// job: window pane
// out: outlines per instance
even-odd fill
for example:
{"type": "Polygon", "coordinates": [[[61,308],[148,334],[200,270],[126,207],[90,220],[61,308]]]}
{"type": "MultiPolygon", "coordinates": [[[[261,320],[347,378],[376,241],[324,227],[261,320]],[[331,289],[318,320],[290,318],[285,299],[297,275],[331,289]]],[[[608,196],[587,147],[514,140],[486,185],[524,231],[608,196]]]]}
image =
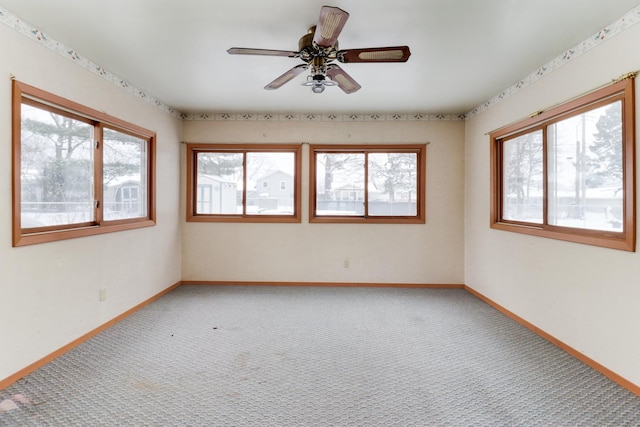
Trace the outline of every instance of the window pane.
{"type": "Polygon", "coordinates": [[[196,214],[220,214],[233,215],[242,214],[243,153],[201,152],[196,155],[197,170],[196,184],[197,188],[196,199],[196,214]]]}
{"type": "Polygon", "coordinates": [[[502,219],[534,223],[543,223],[543,168],[542,145],[542,131],[535,131],[503,142],[503,175],[502,179],[503,185],[503,210],[502,219]]]}
{"type": "Polygon", "coordinates": [[[543,113],[491,133],[492,170],[501,174],[494,177],[491,192],[491,228],[627,251],[636,251],[635,188],[636,183],[634,157],[635,133],[634,127],[635,107],[635,78],[625,78],[547,110],[543,113]],[[504,218],[513,218],[516,207],[510,206],[506,200],[514,195],[507,178],[510,135],[521,135],[516,132],[532,132],[540,129],[543,135],[544,165],[544,207],[543,222],[526,228],[510,222],[504,218]]]}
{"type": "Polygon", "coordinates": [[[364,215],[364,153],[326,153],[318,152],[316,156],[316,216],[331,215],[347,215],[360,216],[364,215]]]}
{"type": "Polygon", "coordinates": [[[372,216],[417,216],[417,153],[388,153],[369,153],[368,158],[368,172],[369,182],[367,186],[368,198],[368,214],[372,216]]]}
{"type": "Polygon", "coordinates": [[[246,215],[294,215],[294,210],[294,183],[295,156],[293,152],[247,152],[247,198],[246,215]]]}
{"type": "Polygon", "coordinates": [[[94,205],[93,153],[94,149],[93,126],[89,124],[26,104],[21,105],[21,169],[20,173],[21,195],[21,220],[22,228],[30,228],[85,223],[94,221],[94,205]]]}
{"type": "Polygon", "coordinates": [[[105,127],[103,141],[103,215],[105,220],[113,220],[143,217],[147,217],[147,141],[143,139],[119,132],[105,127]]]}
{"type": "Polygon", "coordinates": [[[623,193],[623,156],[621,101],[595,109],[548,126],[549,192],[549,224],[584,229],[622,231],[623,193]]]}

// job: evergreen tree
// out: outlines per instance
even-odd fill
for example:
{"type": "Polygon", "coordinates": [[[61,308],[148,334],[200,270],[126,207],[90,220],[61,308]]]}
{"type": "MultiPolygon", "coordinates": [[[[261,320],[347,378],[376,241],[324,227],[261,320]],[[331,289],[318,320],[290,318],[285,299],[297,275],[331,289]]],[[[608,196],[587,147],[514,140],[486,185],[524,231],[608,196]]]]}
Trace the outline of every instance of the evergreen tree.
{"type": "Polygon", "coordinates": [[[604,183],[622,183],[623,166],[622,155],[623,151],[622,134],[622,119],[621,102],[616,102],[607,107],[604,113],[595,124],[597,131],[594,135],[594,142],[589,148],[592,154],[592,156],[589,162],[590,172],[587,182],[588,186],[595,186],[604,183]]]}
{"type": "Polygon", "coordinates": [[[25,162],[22,166],[23,172],[30,174],[36,174],[37,180],[26,180],[33,188],[27,188],[23,194],[35,199],[23,201],[41,201],[54,203],[57,210],[64,211],[68,208],[61,203],[82,199],[87,200],[91,198],[92,191],[91,187],[92,179],[91,151],[93,146],[93,126],[84,122],[50,112],[45,117],[39,113],[24,118],[21,123],[22,133],[22,151],[27,154],[24,158],[25,162]]]}
{"type": "Polygon", "coordinates": [[[237,173],[242,171],[243,156],[241,154],[233,153],[200,153],[197,157],[198,165],[197,165],[199,173],[221,177],[230,178],[228,177],[236,178],[237,173]]]}
{"type": "Polygon", "coordinates": [[[395,201],[396,193],[403,191],[410,193],[416,190],[416,155],[412,153],[385,153],[386,161],[374,161],[378,156],[371,154],[369,157],[369,167],[373,182],[376,188],[378,188],[378,184],[381,180],[384,192],[388,194],[390,203],[395,201]]]}

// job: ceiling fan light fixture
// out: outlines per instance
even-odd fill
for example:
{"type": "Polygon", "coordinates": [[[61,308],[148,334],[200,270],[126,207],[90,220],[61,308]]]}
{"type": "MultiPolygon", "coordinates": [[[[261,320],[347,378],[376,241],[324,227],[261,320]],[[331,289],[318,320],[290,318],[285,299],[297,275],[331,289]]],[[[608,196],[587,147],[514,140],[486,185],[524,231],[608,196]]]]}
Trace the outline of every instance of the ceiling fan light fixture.
{"type": "Polygon", "coordinates": [[[321,84],[315,84],[312,86],[311,87],[312,92],[315,93],[321,93],[325,90],[325,86],[324,85],[320,83],[321,84]]]}
{"type": "Polygon", "coordinates": [[[311,87],[313,93],[322,93],[326,86],[337,86],[348,95],[357,91],[362,87],[349,74],[334,62],[347,63],[406,62],[411,54],[409,46],[394,46],[340,50],[338,46],[338,37],[349,17],[349,13],[337,7],[323,6],[320,11],[320,15],[317,24],[309,28],[308,32],[299,39],[297,52],[284,50],[241,48],[235,47],[227,50],[228,54],[239,55],[282,56],[301,59],[304,63],[295,66],[264,87],[269,90],[277,89],[308,69],[309,74],[306,80],[302,85],[311,87]]]}
{"type": "Polygon", "coordinates": [[[334,86],[338,83],[328,79],[327,79],[325,75],[321,73],[315,73],[317,74],[312,74],[308,76],[306,81],[301,85],[306,86],[310,86],[313,93],[322,93],[325,89],[325,87],[330,86],[334,86]]]}

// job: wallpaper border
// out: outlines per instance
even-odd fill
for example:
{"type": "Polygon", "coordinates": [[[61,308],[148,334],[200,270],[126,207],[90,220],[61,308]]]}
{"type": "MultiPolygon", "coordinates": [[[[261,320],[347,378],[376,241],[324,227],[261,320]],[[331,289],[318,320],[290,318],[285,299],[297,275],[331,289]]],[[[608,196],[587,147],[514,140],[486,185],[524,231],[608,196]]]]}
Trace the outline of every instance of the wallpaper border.
{"type": "Polygon", "coordinates": [[[639,22],[640,22],[640,5],[636,7],[614,22],[572,48],[567,50],[550,61],[544,64],[532,73],[527,76],[470,111],[464,114],[465,118],[469,118],[482,112],[517,92],[521,89],[535,82],[546,75],[554,71],[576,58],[584,54],[639,22]]]}
{"type": "Polygon", "coordinates": [[[60,43],[1,7],[0,8],[0,22],[12,29],[108,81],[176,118],[191,121],[305,121],[353,122],[358,121],[450,121],[465,120],[484,111],[555,70],[639,22],[640,22],[640,6],[637,6],[620,18],[576,46],[565,51],[530,74],[470,111],[465,113],[455,114],[421,113],[403,114],[395,113],[373,114],[360,113],[346,114],[288,113],[279,114],[267,113],[203,113],[189,114],[181,112],[165,104],[99,65],[84,57],[77,51],[60,43]]]}

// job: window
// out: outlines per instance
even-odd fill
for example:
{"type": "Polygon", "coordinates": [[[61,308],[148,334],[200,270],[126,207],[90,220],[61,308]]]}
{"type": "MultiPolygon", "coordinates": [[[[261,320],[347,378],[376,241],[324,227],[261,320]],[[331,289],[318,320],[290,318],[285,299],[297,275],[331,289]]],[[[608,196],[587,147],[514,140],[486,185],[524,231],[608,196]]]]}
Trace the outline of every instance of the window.
{"type": "Polygon", "coordinates": [[[154,198],[154,155],[155,133],[17,81],[13,82],[13,246],[19,246],[155,225],[155,211],[154,198]]]}
{"type": "Polygon", "coordinates": [[[634,78],[628,78],[515,124],[491,133],[492,185],[492,228],[630,251],[635,251],[635,216],[634,161],[635,157],[634,110],[634,78]]]}
{"type": "Polygon", "coordinates": [[[300,207],[301,145],[281,144],[187,144],[187,221],[214,222],[300,222],[300,207]]]}
{"type": "Polygon", "coordinates": [[[310,222],[362,222],[391,223],[425,223],[425,191],[426,145],[311,145],[310,153],[310,222]]]}

